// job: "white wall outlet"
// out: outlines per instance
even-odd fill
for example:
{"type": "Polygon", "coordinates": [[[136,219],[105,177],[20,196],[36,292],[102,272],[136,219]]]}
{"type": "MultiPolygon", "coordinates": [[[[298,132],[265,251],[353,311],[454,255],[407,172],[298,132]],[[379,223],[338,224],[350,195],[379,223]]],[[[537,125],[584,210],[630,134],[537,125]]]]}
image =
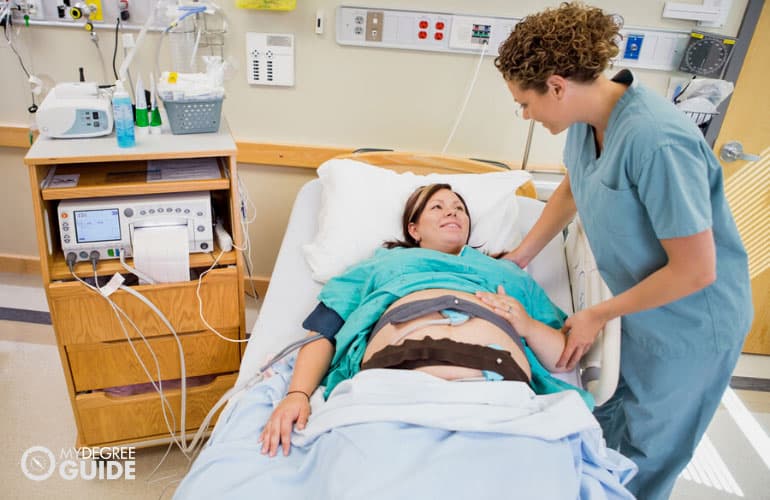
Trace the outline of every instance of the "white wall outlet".
{"type": "Polygon", "coordinates": [[[257,85],[294,86],[294,35],[290,34],[256,33],[246,33],[247,69],[247,83],[257,85]]]}

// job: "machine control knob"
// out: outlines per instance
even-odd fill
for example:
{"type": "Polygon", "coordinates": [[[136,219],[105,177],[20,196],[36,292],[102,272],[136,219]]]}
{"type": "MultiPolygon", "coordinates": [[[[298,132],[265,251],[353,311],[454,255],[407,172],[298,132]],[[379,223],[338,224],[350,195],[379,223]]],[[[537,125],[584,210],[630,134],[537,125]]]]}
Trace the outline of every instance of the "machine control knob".
{"type": "Polygon", "coordinates": [[[132,217],[134,214],[134,212],[132,208],[128,208],[124,209],[124,215],[127,217],[132,217]]]}
{"type": "Polygon", "coordinates": [[[197,231],[199,232],[203,232],[205,231],[205,227],[203,225],[199,225],[198,227],[197,225],[197,231]]]}
{"type": "Polygon", "coordinates": [[[200,248],[204,250],[206,250],[208,247],[209,246],[208,243],[204,242],[203,241],[200,245],[200,248]]]}

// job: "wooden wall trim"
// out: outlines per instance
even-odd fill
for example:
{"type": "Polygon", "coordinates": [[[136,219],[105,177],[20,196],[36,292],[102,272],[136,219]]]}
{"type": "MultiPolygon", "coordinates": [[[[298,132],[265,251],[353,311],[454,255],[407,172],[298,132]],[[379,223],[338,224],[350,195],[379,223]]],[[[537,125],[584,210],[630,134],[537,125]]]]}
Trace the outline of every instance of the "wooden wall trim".
{"type": "Polygon", "coordinates": [[[29,148],[31,144],[30,137],[30,132],[29,128],[16,126],[0,126],[0,147],[8,147],[29,148]]]}
{"type": "MultiPolygon", "coordinates": [[[[315,169],[324,162],[332,158],[342,155],[350,154],[356,149],[345,147],[304,145],[256,142],[241,140],[236,142],[238,163],[246,164],[315,169]]],[[[7,126],[0,125],[0,147],[29,148],[29,129],[17,126],[7,126]]],[[[566,170],[560,165],[533,165],[529,170],[535,172],[553,172],[562,173],[566,170]]]]}
{"type": "Polygon", "coordinates": [[[260,143],[244,141],[236,141],[237,151],[237,161],[241,163],[274,166],[282,166],[314,169],[324,162],[337,156],[352,153],[354,149],[348,148],[316,146],[310,146],[268,143],[260,143]]]}
{"type": "Polygon", "coordinates": [[[0,272],[19,274],[41,274],[41,269],[40,261],[39,257],[22,255],[8,254],[0,254],[0,272]]]}

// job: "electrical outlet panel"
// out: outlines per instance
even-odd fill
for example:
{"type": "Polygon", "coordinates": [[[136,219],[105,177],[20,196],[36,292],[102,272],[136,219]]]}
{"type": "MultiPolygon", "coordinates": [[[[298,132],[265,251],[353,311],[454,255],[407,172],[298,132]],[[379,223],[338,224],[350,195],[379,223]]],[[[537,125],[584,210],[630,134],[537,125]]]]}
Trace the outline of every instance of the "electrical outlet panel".
{"type": "MultiPolygon", "coordinates": [[[[368,47],[463,53],[479,53],[484,49],[486,55],[496,56],[501,43],[505,41],[518,22],[517,18],[509,18],[433,12],[388,9],[369,7],[339,6],[336,13],[336,39],[338,44],[368,47]]],[[[628,27],[621,30],[622,40],[618,57],[612,62],[617,66],[668,71],[677,71],[689,38],[689,32],[659,30],[646,28],[638,29],[628,27]]]]}
{"type": "Polygon", "coordinates": [[[487,55],[496,55],[498,46],[505,40],[518,20],[511,18],[459,15],[447,13],[340,6],[337,10],[337,42],[346,45],[464,53],[479,53],[484,49],[487,55]]]}
{"type": "Polygon", "coordinates": [[[633,68],[639,68],[668,71],[677,71],[689,38],[689,33],[676,32],[657,30],[628,28],[621,31],[623,41],[620,46],[619,56],[612,62],[617,66],[633,68]]]}
{"type": "Polygon", "coordinates": [[[294,34],[246,33],[247,69],[247,83],[255,85],[294,86],[294,34]]]}

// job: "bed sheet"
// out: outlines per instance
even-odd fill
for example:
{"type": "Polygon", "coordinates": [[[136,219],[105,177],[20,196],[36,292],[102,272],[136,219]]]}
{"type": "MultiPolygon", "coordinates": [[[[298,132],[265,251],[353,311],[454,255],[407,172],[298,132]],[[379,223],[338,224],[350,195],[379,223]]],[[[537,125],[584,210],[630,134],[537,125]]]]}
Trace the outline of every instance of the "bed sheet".
{"type": "Polygon", "coordinates": [[[322,407],[319,390],[313,395],[313,417],[304,431],[294,433],[290,455],[279,454],[271,458],[261,454],[258,439],[262,426],[287,389],[294,358],[276,365],[276,374],[238,395],[174,495],[179,499],[242,498],[319,499],[352,499],[435,498],[450,499],[483,498],[633,499],[624,487],[636,471],[633,463],[616,452],[605,448],[597,422],[574,390],[540,397],[521,382],[450,382],[416,371],[390,370],[367,370],[340,384],[322,407]]]}

